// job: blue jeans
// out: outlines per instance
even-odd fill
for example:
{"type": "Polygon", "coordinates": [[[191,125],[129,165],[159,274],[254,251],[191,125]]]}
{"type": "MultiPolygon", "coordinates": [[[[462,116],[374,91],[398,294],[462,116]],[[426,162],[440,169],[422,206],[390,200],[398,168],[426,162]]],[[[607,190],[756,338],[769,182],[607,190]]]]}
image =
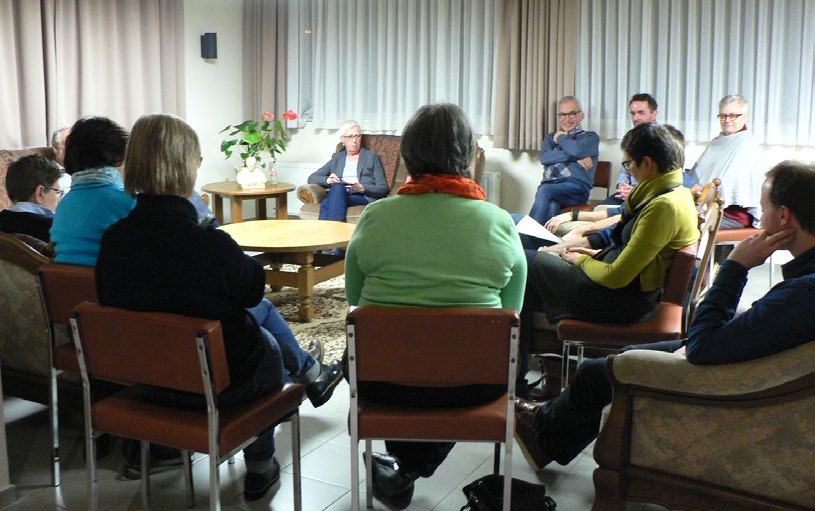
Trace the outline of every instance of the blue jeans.
{"type": "Polygon", "coordinates": [[[590,186],[574,178],[567,178],[559,181],[541,182],[537,190],[534,202],[529,215],[539,223],[543,224],[552,217],[560,214],[562,208],[574,205],[585,204],[589,197],[591,189],[590,186]]]}
{"type": "Polygon", "coordinates": [[[289,326],[269,300],[263,298],[257,305],[247,310],[255,319],[260,326],[261,330],[265,330],[277,344],[282,355],[284,370],[288,381],[304,384],[312,383],[319,375],[320,368],[312,356],[301,348],[289,326]]]}
{"type": "Polygon", "coordinates": [[[351,206],[362,205],[366,205],[370,202],[364,195],[357,193],[349,193],[343,184],[336,184],[330,187],[327,196],[321,203],[320,208],[319,220],[323,220],[346,221],[347,215],[347,208],[351,206]]]}

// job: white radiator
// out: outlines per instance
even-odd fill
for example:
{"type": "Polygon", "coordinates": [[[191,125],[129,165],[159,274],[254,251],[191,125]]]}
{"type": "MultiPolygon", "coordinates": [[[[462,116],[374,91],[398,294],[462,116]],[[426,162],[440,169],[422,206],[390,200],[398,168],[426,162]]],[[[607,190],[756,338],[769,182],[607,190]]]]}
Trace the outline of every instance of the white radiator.
{"type": "Polygon", "coordinates": [[[487,196],[487,200],[497,205],[500,205],[501,185],[501,174],[498,172],[484,172],[482,179],[480,184],[485,191],[487,196]]]}
{"type": "Polygon", "coordinates": [[[287,207],[289,216],[294,216],[298,215],[302,204],[296,195],[296,187],[306,183],[309,176],[321,167],[325,162],[318,163],[306,162],[278,162],[277,166],[278,180],[280,182],[292,183],[295,187],[295,190],[287,194],[287,207]]]}

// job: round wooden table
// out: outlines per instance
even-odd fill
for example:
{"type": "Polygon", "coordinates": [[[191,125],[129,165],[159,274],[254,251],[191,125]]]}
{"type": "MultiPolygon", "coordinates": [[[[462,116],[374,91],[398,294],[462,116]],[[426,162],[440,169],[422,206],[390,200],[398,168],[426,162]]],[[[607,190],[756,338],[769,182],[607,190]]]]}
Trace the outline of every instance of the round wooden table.
{"type": "Polygon", "coordinates": [[[287,193],[295,189],[295,184],[279,182],[273,185],[267,182],[265,188],[243,189],[234,181],[226,181],[206,184],[202,187],[202,191],[212,194],[214,214],[219,222],[223,224],[223,197],[229,197],[231,201],[231,223],[239,223],[243,221],[243,200],[256,200],[257,219],[267,219],[266,204],[266,199],[272,198],[276,200],[276,219],[287,219],[287,193]]]}
{"type": "Polygon", "coordinates": [[[356,226],[345,222],[313,220],[261,220],[221,226],[220,229],[228,233],[243,250],[262,252],[254,257],[266,267],[266,283],[274,288],[285,286],[297,288],[300,299],[298,314],[300,321],[310,321],[315,315],[312,299],[314,285],[344,273],[344,253],[340,255],[315,254],[316,251],[347,247],[356,226]],[[282,264],[293,264],[299,266],[296,272],[283,270],[282,264]]]}

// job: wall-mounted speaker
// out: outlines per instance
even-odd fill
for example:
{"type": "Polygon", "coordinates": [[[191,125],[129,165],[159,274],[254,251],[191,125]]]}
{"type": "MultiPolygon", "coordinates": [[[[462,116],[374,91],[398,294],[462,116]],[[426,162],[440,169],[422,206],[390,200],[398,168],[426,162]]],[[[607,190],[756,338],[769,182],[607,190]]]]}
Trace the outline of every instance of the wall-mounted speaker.
{"type": "Polygon", "coordinates": [[[201,58],[206,59],[217,59],[217,33],[205,33],[200,36],[201,44],[201,58]]]}

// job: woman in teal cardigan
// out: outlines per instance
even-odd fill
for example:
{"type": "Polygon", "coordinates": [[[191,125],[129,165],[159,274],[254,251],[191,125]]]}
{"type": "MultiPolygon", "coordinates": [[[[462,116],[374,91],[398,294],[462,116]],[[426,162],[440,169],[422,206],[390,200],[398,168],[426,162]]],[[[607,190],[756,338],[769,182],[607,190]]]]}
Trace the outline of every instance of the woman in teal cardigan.
{"type": "MultiPolygon", "coordinates": [[[[346,253],[346,293],[350,305],[522,308],[526,279],[526,261],[514,223],[507,212],[486,201],[485,193],[469,176],[477,145],[468,121],[459,107],[448,103],[421,107],[408,122],[403,131],[400,150],[410,177],[395,195],[369,204],[362,214],[346,253]]],[[[386,441],[387,453],[373,453],[372,473],[374,496],[399,510],[410,505],[416,478],[431,476],[453,447],[453,443],[386,441]]],[[[506,391],[506,386],[478,386],[435,388],[420,388],[373,382],[360,382],[360,390],[367,398],[402,406],[464,406],[494,400],[506,391]]]]}

